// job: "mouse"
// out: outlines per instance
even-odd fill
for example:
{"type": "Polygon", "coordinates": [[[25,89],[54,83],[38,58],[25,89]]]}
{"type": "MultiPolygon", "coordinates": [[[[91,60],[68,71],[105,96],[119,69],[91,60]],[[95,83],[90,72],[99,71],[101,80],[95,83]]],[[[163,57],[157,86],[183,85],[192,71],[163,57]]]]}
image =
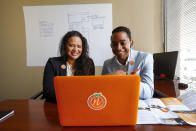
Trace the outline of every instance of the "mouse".
{"type": "Polygon", "coordinates": [[[188,84],[182,83],[178,83],[178,88],[180,89],[184,89],[188,88],[188,84]]]}

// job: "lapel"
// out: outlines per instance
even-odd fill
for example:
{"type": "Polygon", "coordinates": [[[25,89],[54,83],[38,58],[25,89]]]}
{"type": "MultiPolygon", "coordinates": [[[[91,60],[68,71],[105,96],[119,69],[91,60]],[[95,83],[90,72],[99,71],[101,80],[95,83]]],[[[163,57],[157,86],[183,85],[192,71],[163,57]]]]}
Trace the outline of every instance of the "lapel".
{"type": "Polygon", "coordinates": [[[58,75],[63,76],[67,76],[67,66],[66,62],[62,62],[60,65],[60,73],[59,71],[60,74],[58,75]]]}
{"type": "Polygon", "coordinates": [[[135,62],[137,54],[137,51],[131,49],[130,51],[130,55],[128,63],[128,75],[134,75],[136,73],[138,69],[135,69],[135,62]]]}

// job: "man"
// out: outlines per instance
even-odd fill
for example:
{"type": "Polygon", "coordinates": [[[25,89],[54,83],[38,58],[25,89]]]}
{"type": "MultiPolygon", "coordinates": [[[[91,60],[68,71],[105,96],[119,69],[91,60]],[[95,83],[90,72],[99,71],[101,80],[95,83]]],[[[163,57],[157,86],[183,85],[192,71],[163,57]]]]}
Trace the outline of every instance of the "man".
{"type": "Polygon", "coordinates": [[[112,31],[111,42],[111,46],[113,53],[115,56],[110,59],[106,60],[104,63],[102,71],[102,75],[140,75],[141,79],[140,86],[140,93],[139,98],[142,99],[147,99],[152,98],[154,91],[153,72],[153,57],[151,54],[137,51],[131,49],[133,42],[131,38],[131,33],[129,29],[127,27],[119,26],[112,31]]]}

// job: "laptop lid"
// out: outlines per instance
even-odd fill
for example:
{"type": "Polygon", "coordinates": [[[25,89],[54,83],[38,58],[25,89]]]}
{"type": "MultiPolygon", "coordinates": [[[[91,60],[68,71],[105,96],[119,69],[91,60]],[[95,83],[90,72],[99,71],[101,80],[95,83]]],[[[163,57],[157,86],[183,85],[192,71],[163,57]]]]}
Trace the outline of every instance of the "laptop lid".
{"type": "Polygon", "coordinates": [[[154,75],[155,79],[161,79],[160,75],[163,74],[165,74],[166,78],[169,79],[173,80],[174,78],[176,66],[178,54],[178,51],[171,51],[173,52],[169,52],[157,53],[153,54],[154,62],[154,75]]]}
{"type": "Polygon", "coordinates": [[[137,121],[137,115],[139,95],[140,82],[140,78],[138,75],[134,75],[112,76],[107,75],[103,76],[56,76],[54,79],[54,84],[57,102],[57,106],[59,115],[60,124],[63,126],[98,126],[131,125],[135,125],[137,121]]]}

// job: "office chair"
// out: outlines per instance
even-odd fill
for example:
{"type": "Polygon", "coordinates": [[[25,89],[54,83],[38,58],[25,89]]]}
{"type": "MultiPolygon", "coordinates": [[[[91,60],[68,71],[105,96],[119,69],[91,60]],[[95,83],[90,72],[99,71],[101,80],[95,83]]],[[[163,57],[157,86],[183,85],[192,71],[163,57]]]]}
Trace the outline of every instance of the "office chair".
{"type": "Polygon", "coordinates": [[[32,99],[34,100],[39,98],[43,100],[44,99],[43,95],[43,91],[40,91],[31,97],[29,98],[32,99]]]}

